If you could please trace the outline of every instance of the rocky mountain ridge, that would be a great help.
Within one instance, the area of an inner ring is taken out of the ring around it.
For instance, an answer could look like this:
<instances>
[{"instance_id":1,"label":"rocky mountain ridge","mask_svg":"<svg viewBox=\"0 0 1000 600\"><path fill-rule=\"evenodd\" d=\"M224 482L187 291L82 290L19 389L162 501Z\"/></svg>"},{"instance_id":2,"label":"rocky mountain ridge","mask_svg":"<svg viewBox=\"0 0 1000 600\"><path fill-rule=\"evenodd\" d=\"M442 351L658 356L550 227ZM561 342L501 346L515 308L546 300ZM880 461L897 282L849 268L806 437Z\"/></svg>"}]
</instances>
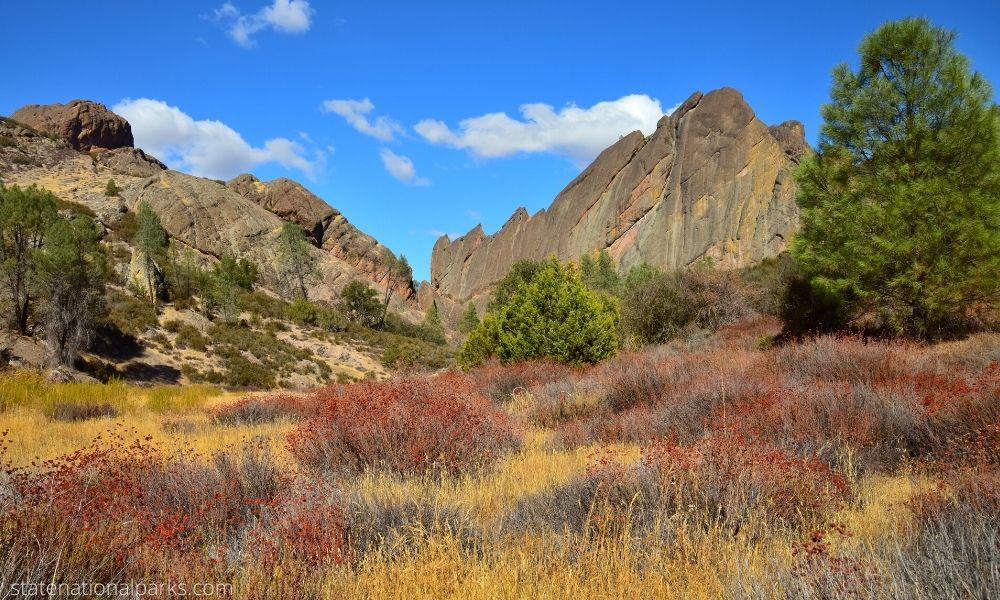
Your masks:
<instances>
[{"instance_id":1,"label":"rocky mountain ridge","mask_svg":"<svg viewBox=\"0 0 1000 600\"><path fill-rule=\"evenodd\" d=\"M728 87L703 94L697 91L670 115L663 117L650 137L633 131L605 150L556 197L549 208L532 215L520 207L496 233L487 236L480 225L455 241L443 235L433 247L430 282L420 289L421 306L434 302L452 322L468 300L484 305L493 285L506 274L514 262L524 259L543 259L551 255L574 260L591 251L606 250L625 268L644 262L665 269L685 267L708 257L723 269L748 266L782 252L797 227L799 215L791 172L804 152L809 152L801 122L790 121L770 127L760 121L738 91Z\"/></svg>"},{"instance_id":2,"label":"rocky mountain ridge","mask_svg":"<svg viewBox=\"0 0 1000 600\"><path fill-rule=\"evenodd\" d=\"M276 286L271 267L276 251L277 237L285 220L301 225L314 243L319 275L310 292L312 299L333 300L345 285L356 278L384 288L388 248L349 223L343 215L297 182L284 178L265 183L246 173L226 183L173 171L134 145L129 123L95 102L76 100L64 105L30 105L16 111L13 118L0 121L0 180L10 184L29 185L36 184L55 193L59 198L88 207L105 227L112 229L144 200L157 212L171 237L200 253L209 262L226 254L249 258L262 267L265 286ZM411 282L403 282L396 287L397 309L410 310L416 294ZM108 197L105 190L109 179L114 181L120 193Z\"/></svg>"}]
</instances>

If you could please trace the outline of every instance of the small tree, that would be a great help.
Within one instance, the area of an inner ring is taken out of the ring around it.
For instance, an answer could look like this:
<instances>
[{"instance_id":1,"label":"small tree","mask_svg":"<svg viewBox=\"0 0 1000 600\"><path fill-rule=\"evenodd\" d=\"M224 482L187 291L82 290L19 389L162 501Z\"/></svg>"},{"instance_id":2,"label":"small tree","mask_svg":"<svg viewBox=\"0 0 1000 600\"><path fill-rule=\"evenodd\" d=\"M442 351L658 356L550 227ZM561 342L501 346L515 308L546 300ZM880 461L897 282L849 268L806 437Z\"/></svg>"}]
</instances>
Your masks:
<instances>
[{"instance_id":1,"label":"small tree","mask_svg":"<svg viewBox=\"0 0 1000 600\"><path fill-rule=\"evenodd\" d=\"M490 355L497 356L503 363L543 357L569 363L593 363L615 354L618 348L618 304L615 298L588 290L582 283L575 266L571 264L563 265L553 258L542 265L530 282L519 286L496 312L489 314L471 334L460 352L459 361L465 368L477 364Z\"/></svg>"},{"instance_id":2,"label":"small tree","mask_svg":"<svg viewBox=\"0 0 1000 600\"><path fill-rule=\"evenodd\" d=\"M424 338L428 341L435 343L442 344L446 342L445 331L436 304L432 303L425 315L425 319L421 326L423 330Z\"/></svg>"},{"instance_id":3,"label":"small tree","mask_svg":"<svg viewBox=\"0 0 1000 600\"><path fill-rule=\"evenodd\" d=\"M33 186L26 188L0 186L0 286L9 302L10 312L8 318L11 326L22 335L27 334L33 299L32 285L35 269L34 253L42 246L46 233L53 222L58 218L56 198L52 193Z\"/></svg>"},{"instance_id":4,"label":"small tree","mask_svg":"<svg viewBox=\"0 0 1000 600\"><path fill-rule=\"evenodd\" d=\"M389 306L395 287L404 281L408 282L412 281L412 270L404 254L397 257L390 251L385 258L386 274L385 278L386 284L386 289L383 298L383 313L379 323L379 328L384 328L386 316L388 313Z\"/></svg>"},{"instance_id":5,"label":"small tree","mask_svg":"<svg viewBox=\"0 0 1000 600\"><path fill-rule=\"evenodd\" d=\"M38 286L42 301L46 336L55 361L59 364L72 365L81 349L89 343L103 304L106 269L106 255L93 220L81 215L71 220L59 219L49 228L45 244L38 257Z\"/></svg>"},{"instance_id":6,"label":"small tree","mask_svg":"<svg viewBox=\"0 0 1000 600\"><path fill-rule=\"evenodd\" d=\"M938 337L960 326L971 310L995 307L1000 283L1000 121L989 84L954 47L955 32L932 26L925 18L910 18L884 25L861 42L859 69L853 72L845 63L835 69L831 103L824 106L819 149L797 172L803 226L793 245L793 254L820 297L840 296L854 321L870 316L897 330L921 337Z\"/></svg>"},{"instance_id":7,"label":"small tree","mask_svg":"<svg viewBox=\"0 0 1000 600\"><path fill-rule=\"evenodd\" d=\"M120 193L120 189L116 183L113 179L109 179L106 186L105 193L106 196L111 197L118 196Z\"/></svg>"},{"instance_id":8,"label":"small tree","mask_svg":"<svg viewBox=\"0 0 1000 600\"><path fill-rule=\"evenodd\" d=\"M159 263L162 259L168 246L168 235L161 222L160 218L147 202L143 201L139 204L137 213L138 229L134 238L133 242L140 253L145 273L146 284L151 306L156 307L157 295L159 285L157 274L160 269Z\"/></svg>"},{"instance_id":9,"label":"small tree","mask_svg":"<svg viewBox=\"0 0 1000 600\"><path fill-rule=\"evenodd\" d=\"M231 285L248 292L253 290L259 279L259 269L255 264L247 259L243 258L238 259L231 255L223 255L219 262L215 265L214 270L216 276L227 280Z\"/></svg>"},{"instance_id":10,"label":"small tree","mask_svg":"<svg viewBox=\"0 0 1000 600\"><path fill-rule=\"evenodd\" d=\"M460 332L466 335L470 333L479 325L480 321L476 307L474 303L470 301L467 305L458 327Z\"/></svg>"},{"instance_id":11,"label":"small tree","mask_svg":"<svg viewBox=\"0 0 1000 600\"><path fill-rule=\"evenodd\" d=\"M312 246L301 227L287 221L283 226L278 238L277 268L285 288L290 291L291 296L308 300L308 288L316 273L316 259L312 253Z\"/></svg>"},{"instance_id":12,"label":"small tree","mask_svg":"<svg viewBox=\"0 0 1000 600\"><path fill-rule=\"evenodd\" d=\"M583 255L580 262L581 280L589 289L610 294L618 293L621 283L621 279L618 273L616 265L608 252L602 249L597 255L596 259L590 254Z\"/></svg>"},{"instance_id":13,"label":"small tree","mask_svg":"<svg viewBox=\"0 0 1000 600\"><path fill-rule=\"evenodd\" d=\"M358 281L352 281L341 291L341 297L346 315L351 321L367 327L376 327L383 318L383 306L379 301L376 291L364 282Z\"/></svg>"}]
</instances>

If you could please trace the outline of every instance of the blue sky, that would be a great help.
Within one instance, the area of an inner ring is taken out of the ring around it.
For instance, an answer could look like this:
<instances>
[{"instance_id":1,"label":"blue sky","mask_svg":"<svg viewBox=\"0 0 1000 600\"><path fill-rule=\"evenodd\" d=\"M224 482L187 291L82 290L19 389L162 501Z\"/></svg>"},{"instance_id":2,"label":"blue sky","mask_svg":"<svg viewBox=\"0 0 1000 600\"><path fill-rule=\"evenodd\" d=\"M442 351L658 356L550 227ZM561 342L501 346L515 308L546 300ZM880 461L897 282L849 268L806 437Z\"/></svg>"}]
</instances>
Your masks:
<instances>
[{"instance_id":1,"label":"blue sky","mask_svg":"<svg viewBox=\"0 0 1000 600\"><path fill-rule=\"evenodd\" d=\"M181 170L223 178L249 170L265 180L285 175L299 180L345 214L356 225L411 260L417 279L428 278L431 247L440 233L463 234L480 221L489 233L500 227L519 205L533 212L545 206L601 146L634 129L643 128L695 91L731 86L740 90L765 123L799 119L815 143L821 105L828 97L831 69L840 61L852 61L860 38L886 20L919 14L960 32L958 46L994 85L1000 85L1000 2L582 2L331 2L316 0L232 0L228 3L105 1L86 11L76 1L4 2L6 26L0 40L4 82L0 89L0 114L9 114L24 104L90 98L127 112L139 141Z\"/></svg>"}]
</instances>

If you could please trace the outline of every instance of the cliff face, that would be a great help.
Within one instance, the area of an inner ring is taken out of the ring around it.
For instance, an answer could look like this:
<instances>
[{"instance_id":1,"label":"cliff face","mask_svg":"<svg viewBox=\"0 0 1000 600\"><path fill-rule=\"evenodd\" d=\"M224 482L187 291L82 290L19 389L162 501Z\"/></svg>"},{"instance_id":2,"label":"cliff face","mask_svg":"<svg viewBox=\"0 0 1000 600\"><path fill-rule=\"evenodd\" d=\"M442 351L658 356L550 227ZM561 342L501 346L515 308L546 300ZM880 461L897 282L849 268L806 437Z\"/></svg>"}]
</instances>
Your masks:
<instances>
[{"instance_id":1,"label":"cliff face","mask_svg":"<svg viewBox=\"0 0 1000 600\"><path fill-rule=\"evenodd\" d=\"M647 138L636 130L607 149L557 196L549 208L530 216L522 207L494 235L485 235L480 225L454 242L443 236L435 244L432 257L430 291L421 290L422 301L438 300L449 313L466 300L482 301L516 260L555 257L575 260L587 252L605 249L625 268L644 262L663 268L684 267L709 256L721 268L745 267L782 252L799 222L791 170L807 148L801 123L790 121L771 128L758 119L737 90L724 88L705 94L695 93L672 114L661 119L654 133Z\"/></svg>"}]
</instances>

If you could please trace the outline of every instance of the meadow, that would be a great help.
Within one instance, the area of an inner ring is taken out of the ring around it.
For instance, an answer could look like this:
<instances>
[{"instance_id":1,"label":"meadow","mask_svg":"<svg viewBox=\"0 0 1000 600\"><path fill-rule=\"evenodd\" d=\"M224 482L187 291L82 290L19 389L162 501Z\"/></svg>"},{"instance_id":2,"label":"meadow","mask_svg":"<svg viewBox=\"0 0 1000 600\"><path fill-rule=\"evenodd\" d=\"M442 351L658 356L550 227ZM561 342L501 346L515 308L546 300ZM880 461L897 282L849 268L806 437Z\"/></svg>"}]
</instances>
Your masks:
<instances>
[{"instance_id":1,"label":"meadow","mask_svg":"<svg viewBox=\"0 0 1000 600\"><path fill-rule=\"evenodd\" d=\"M231 583L238 598L621 598L986 598L1000 590L1000 338L988 333L934 345L835 336L773 345L780 323L763 317L722 328L714 335L628 352L585 369L537 361L508 366L490 362L467 373L412 374L384 382L364 381L302 393L236 394L205 386L142 388L119 384L46 384L35 374L8 371L0 379L0 431L4 431L0 491L0 582L173 581Z\"/></svg>"}]
</instances>

